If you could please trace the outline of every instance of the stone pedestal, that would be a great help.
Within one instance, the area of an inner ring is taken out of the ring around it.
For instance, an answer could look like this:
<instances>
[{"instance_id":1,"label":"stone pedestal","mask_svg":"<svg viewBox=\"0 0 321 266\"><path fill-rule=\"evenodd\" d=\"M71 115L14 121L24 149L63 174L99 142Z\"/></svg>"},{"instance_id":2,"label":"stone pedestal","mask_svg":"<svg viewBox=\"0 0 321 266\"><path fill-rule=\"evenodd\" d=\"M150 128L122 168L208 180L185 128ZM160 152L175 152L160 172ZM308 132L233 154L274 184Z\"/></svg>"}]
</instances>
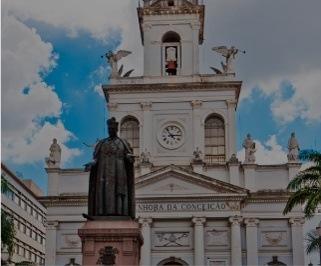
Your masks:
<instances>
[{"instance_id":1,"label":"stone pedestal","mask_svg":"<svg viewBox=\"0 0 321 266\"><path fill-rule=\"evenodd\" d=\"M82 248L83 260L82 265L97 265L101 264L106 265L139 265L140 257L140 249L143 243L142 236L137 222L131 220L119 221L100 220L96 221L87 221L84 226L79 229L78 233L82 241Z\"/></svg>"}]
</instances>

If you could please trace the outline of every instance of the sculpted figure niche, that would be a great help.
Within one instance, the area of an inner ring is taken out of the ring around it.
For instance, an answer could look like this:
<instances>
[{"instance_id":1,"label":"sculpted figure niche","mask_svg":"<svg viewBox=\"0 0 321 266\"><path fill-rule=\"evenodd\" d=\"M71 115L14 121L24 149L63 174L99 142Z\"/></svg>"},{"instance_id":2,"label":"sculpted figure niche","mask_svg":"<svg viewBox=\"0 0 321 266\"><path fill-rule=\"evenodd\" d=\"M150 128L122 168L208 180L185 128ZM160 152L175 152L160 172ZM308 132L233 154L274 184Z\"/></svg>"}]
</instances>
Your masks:
<instances>
[{"instance_id":1,"label":"sculpted figure niche","mask_svg":"<svg viewBox=\"0 0 321 266\"><path fill-rule=\"evenodd\" d=\"M118 123L115 118L112 118L107 121L109 137L99 141L96 145L93 156L93 162L86 164L86 171L90 170L89 190L88 201L88 215L83 215L87 218L93 220L108 216L128 216L134 219L135 215L134 176L133 166L134 158L131 147L127 141L118 137L117 135L118 129Z\"/></svg>"}]
</instances>

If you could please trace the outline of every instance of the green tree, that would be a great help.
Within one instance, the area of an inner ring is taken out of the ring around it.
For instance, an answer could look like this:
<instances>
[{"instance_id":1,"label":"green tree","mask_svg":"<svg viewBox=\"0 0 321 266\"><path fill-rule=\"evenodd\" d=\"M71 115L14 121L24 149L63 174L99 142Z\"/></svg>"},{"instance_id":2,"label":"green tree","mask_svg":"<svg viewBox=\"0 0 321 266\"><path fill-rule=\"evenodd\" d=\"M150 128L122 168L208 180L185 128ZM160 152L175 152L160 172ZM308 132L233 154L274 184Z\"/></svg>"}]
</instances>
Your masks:
<instances>
[{"instance_id":1,"label":"green tree","mask_svg":"<svg viewBox=\"0 0 321 266\"><path fill-rule=\"evenodd\" d=\"M309 150L305 150L300 153L300 159L312 162L313 165L304 170L300 171L289 183L287 189L293 192L288 200L288 201L283 212L284 215L290 212L295 206L300 205L304 205L304 213L306 218L311 218L315 213L319 204L321 204L321 153L316 151Z\"/></svg>"},{"instance_id":2,"label":"green tree","mask_svg":"<svg viewBox=\"0 0 321 266\"><path fill-rule=\"evenodd\" d=\"M6 247L10 258L12 255L14 246L14 242L15 232L13 220L11 216L2 209L1 210L1 241L3 246ZM1 191L4 195L6 192L7 194L10 189L8 183L5 179L1 178Z\"/></svg>"}]
</instances>

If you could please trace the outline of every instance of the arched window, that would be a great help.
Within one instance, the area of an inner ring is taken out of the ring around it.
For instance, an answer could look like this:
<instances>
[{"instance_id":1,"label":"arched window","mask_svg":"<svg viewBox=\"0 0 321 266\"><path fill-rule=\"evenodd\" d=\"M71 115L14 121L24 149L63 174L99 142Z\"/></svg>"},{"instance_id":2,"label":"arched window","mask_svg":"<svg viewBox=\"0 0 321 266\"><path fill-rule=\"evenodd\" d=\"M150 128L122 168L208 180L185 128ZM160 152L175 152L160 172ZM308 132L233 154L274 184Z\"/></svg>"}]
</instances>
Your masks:
<instances>
[{"instance_id":1,"label":"arched window","mask_svg":"<svg viewBox=\"0 0 321 266\"><path fill-rule=\"evenodd\" d=\"M175 32L171 31L168 32L163 35L162 40L163 46L162 44L163 64L163 74L171 76L180 74L179 73L181 57L181 47L180 43L181 39L179 35Z\"/></svg>"},{"instance_id":2,"label":"arched window","mask_svg":"<svg viewBox=\"0 0 321 266\"><path fill-rule=\"evenodd\" d=\"M224 120L220 117L216 115L211 115L206 119L205 124L205 162L209 164L221 163L225 162L225 129Z\"/></svg>"},{"instance_id":3,"label":"arched window","mask_svg":"<svg viewBox=\"0 0 321 266\"><path fill-rule=\"evenodd\" d=\"M133 151L134 155L139 156L139 123L137 119L133 117L126 117L122 122L120 128L120 137L126 139L129 143L133 149Z\"/></svg>"}]
</instances>

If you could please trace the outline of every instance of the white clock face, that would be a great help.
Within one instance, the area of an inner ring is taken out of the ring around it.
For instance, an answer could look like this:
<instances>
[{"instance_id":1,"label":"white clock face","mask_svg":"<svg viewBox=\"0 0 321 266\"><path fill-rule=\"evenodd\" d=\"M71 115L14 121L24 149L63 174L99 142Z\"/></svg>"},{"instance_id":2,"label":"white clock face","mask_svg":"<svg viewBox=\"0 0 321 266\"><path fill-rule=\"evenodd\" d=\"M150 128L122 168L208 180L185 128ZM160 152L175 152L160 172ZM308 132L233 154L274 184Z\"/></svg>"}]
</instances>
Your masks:
<instances>
[{"instance_id":1,"label":"white clock face","mask_svg":"<svg viewBox=\"0 0 321 266\"><path fill-rule=\"evenodd\" d=\"M176 124L167 124L161 128L161 130L158 135L158 139L161 145L166 148L171 149L176 149L182 145L184 141L184 131L182 127Z\"/></svg>"}]
</instances>

